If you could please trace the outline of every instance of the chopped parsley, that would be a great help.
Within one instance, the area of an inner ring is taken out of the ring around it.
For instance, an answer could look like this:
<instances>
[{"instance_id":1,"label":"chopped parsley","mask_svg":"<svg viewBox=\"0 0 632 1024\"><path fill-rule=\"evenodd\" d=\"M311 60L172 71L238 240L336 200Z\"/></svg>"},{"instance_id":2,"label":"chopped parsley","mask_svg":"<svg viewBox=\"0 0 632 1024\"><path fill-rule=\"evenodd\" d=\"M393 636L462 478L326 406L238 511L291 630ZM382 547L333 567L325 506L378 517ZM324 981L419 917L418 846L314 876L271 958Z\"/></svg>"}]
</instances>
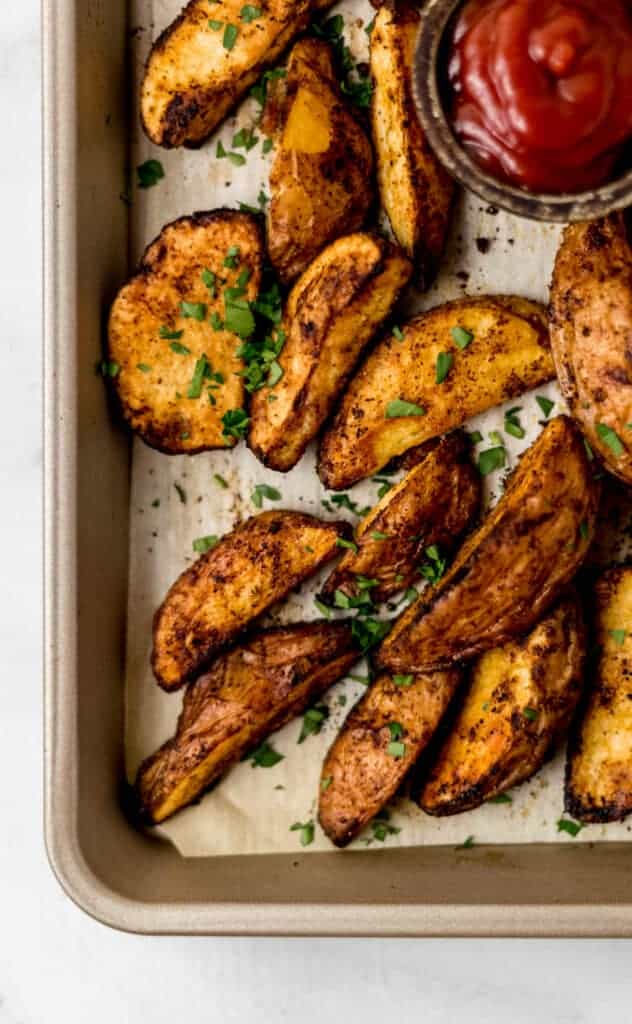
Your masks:
<instances>
[{"instance_id":1,"label":"chopped parsley","mask_svg":"<svg viewBox=\"0 0 632 1024\"><path fill-rule=\"evenodd\" d=\"M152 369L153 368L149 365L144 363L138 363L137 365L137 369L144 373L150 373Z\"/></svg>"},{"instance_id":2,"label":"chopped parsley","mask_svg":"<svg viewBox=\"0 0 632 1024\"><path fill-rule=\"evenodd\" d=\"M221 140L219 140L216 149L216 155L217 159L227 158L234 166L242 166L246 164L246 158L242 154L232 151L226 151L226 150Z\"/></svg>"},{"instance_id":3,"label":"chopped parsley","mask_svg":"<svg viewBox=\"0 0 632 1024\"><path fill-rule=\"evenodd\" d=\"M411 672L411 674L397 674L392 677L395 685L401 687L408 687L413 684L414 676Z\"/></svg>"},{"instance_id":4,"label":"chopped parsley","mask_svg":"<svg viewBox=\"0 0 632 1024\"><path fill-rule=\"evenodd\" d=\"M475 844L475 838L472 834L466 838L464 842L455 848L456 850L463 849L471 849Z\"/></svg>"},{"instance_id":5,"label":"chopped parsley","mask_svg":"<svg viewBox=\"0 0 632 1024\"><path fill-rule=\"evenodd\" d=\"M370 535L372 540L380 542L385 540L390 539L390 535L379 531L372 531Z\"/></svg>"},{"instance_id":6,"label":"chopped parsley","mask_svg":"<svg viewBox=\"0 0 632 1024\"><path fill-rule=\"evenodd\" d=\"M341 90L353 103L362 108L368 108L370 104L373 88L371 76L364 73L363 66L355 64L350 50L345 41L344 34L344 20L341 14L337 14L323 21L313 23L310 30L319 38L324 39L332 45L340 79Z\"/></svg>"},{"instance_id":7,"label":"chopped parsley","mask_svg":"<svg viewBox=\"0 0 632 1024\"><path fill-rule=\"evenodd\" d=\"M357 554L359 549L357 544L351 541L349 541L341 537L337 537L336 542L336 546L344 548L350 550L355 554Z\"/></svg>"},{"instance_id":8,"label":"chopped parsley","mask_svg":"<svg viewBox=\"0 0 632 1024\"><path fill-rule=\"evenodd\" d=\"M451 334L452 338L459 349L462 350L466 349L475 336L469 331L461 326L456 326L451 329Z\"/></svg>"},{"instance_id":9,"label":"chopped parsley","mask_svg":"<svg viewBox=\"0 0 632 1024\"><path fill-rule=\"evenodd\" d=\"M479 456L478 465L480 473L484 476L488 475L492 472L505 466L506 460L506 451L504 446L498 446L482 451Z\"/></svg>"},{"instance_id":10,"label":"chopped parsley","mask_svg":"<svg viewBox=\"0 0 632 1024\"><path fill-rule=\"evenodd\" d=\"M437 545L432 545L424 550L428 560L426 563L419 567L420 574L428 581L432 584L436 584L444 574L446 566L446 559L441 557L439 549Z\"/></svg>"},{"instance_id":11,"label":"chopped parsley","mask_svg":"<svg viewBox=\"0 0 632 1024\"><path fill-rule=\"evenodd\" d=\"M523 710L523 715L527 720L532 721L536 721L539 715L539 710L526 706Z\"/></svg>"},{"instance_id":12,"label":"chopped parsley","mask_svg":"<svg viewBox=\"0 0 632 1024\"><path fill-rule=\"evenodd\" d=\"M547 419L555 404L555 402L544 396L536 395L536 400L542 412Z\"/></svg>"},{"instance_id":13,"label":"chopped parsley","mask_svg":"<svg viewBox=\"0 0 632 1024\"><path fill-rule=\"evenodd\" d=\"M483 440L483 436L481 432L477 430L478 431L473 431L470 435L470 440L473 445L477 445Z\"/></svg>"},{"instance_id":14,"label":"chopped parsley","mask_svg":"<svg viewBox=\"0 0 632 1024\"><path fill-rule=\"evenodd\" d=\"M369 617L364 619L355 618L352 623L352 635L361 652L365 653L371 648L380 642L388 633L391 627L391 621L377 620Z\"/></svg>"},{"instance_id":15,"label":"chopped parsley","mask_svg":"<svg viewBox=\"0 0 632 1024\"><path fill-rule=\"evenodd\" d=\"M504 425L505 432L517 438L521 439L525 437L526 433L519 420L518 414L521 410L521 407L515 407L505 412Z\"/></svg>"},{"instance_id":16,"label":"chopped parsley","mask_svg":"<svg viewBox=\"0 0 632 1024\"><path fill-rule=\"evenodd\" d=\"M193 319L199 322L203 322L205 320L207 313L207 306L203 303L193 303L182 301L180 304L180 310L183 317Z\"/></svg>"},{"instance_id":17,"label":"chopped parsley","mask_svg":"<svg viewBox=\"0 0 632 1024\"><path fill-rule=\"evenodd\" d=\"M213 478L220 488L224 489L228 489L228 483L221 475L216 473Z\"/></svg>"},{"instance_id":18,"label":"chopped parsley","mask_svg":"<svg viewBox=\"0 0 632 1024\"><path fill-rule=\"evenodd\" d=\"M491 804L512 804L513 801L511 796L506 793L500 793L490 798L487 802Z\"/></svg>"},{"instance_id":19,"label":"chopped parsley","mask_svg":"<svg viewBox=\"0 0 632 1024\"><path fill-rule=\"evenodd\" d=\"M274 766L284 759L284 756L274 749L271 744L266 741L248 756L252 763L252 767L259 767L268 768Z\"/></svg>"},{"instance_id":20,"label":"chopped parsley","mask_svg":"<svg viewBox=\"0 0 632 1024\"><path fill-rule=\"evenodd\" d=\"M186 346L176 341L170 342L170 349L176 354L185 356L190 355L190 349Z\"/></svg>"},{"instance_id":21,"label":"chopped parsley","mask_svg":"<svg viewBox=\"0 0 632 1024\"><path fill-rule=\"evenodd\" d=\"M197 538L192 543L193 550L197 553L201 554L211 550L219 544L219 538L215 535L208 535L208 536Z\"/></svg>"},{"instance_id":22,"label":"chopped parsley","mask_svg":"<svg viewBox=\"0 0 632 1024\"><path fill-rule=\"evenodd\" d=\"M380 814L376 815L370 824L373 839L379 842L384 842L389 835L396 835L400 833L401 829L390 824L390 816L387 810L383 810Z\"/></svg>"},{"instance_id":23,"label":"chopped parsley","mask_svg":"<svg viewBox=\"0 0 632 1024\"><path fill-rule=\"evenodd\" d=\"M159 334L160 338L167 340L177 340L181 339L184 333L184 330L172 330L164 325L159 328Z\"/></svg>"},{"instance_id":24,"label":"chopped parsley","mask_svg":"<svg viewBox=\"0 0 632 1024\"><path fill-rule=\"evenodd\" d=\"M138 183L138 188L145 189L155 186L159 181L165 177L164 168L160 161L153 159L149 159L137 167Z\"/></svg>"},{"instance_id":25,"label":"chopped parsley","mask_svg":"<svg viewBox=\"0 0 632 1024\"><path fill-rule=\"evenodd\" d=\"M436 384L439 385L445 381L453 364L453 355L449 352L440 352L437 357L436 364Z\"/></svg>"},{"instance_id":26,"label":"chopped parsley","mask_svg":"<svg viewBox=\"0 0 632 1024\"><path fill-rule=\"evenodd\" d=\"M326 705L321 703L309 709L305 712L299 737L297 743L301 745L308 736L319 734L324 723L329 718L329 709Z\"/></svg>"},{"instance_id":27,"label":"chopped parsley","mask_svg":"<svg viewBox=\"0 0 632 1024\"><path fill-rule=\"evenodd\" d=\"M251 495L251 499L254 505L258 508L262 508L264 499L272 501L277 501L281 500L282 495L277 489L265 484L258 484L255 487Z\"/></svg>"},{"instance_id":28,"label":"chopped parsley","mask_svg":"<svg viewBox=\"0 0 632 1024\"><path fill-rule=\"evenodd\" d=\"M268 69L263 74L259 80L250 90L250 95L263 107L267 94L267 87L270 82L287 76L287 70L284 68ZM267 152L266 145L264 142L264 152ZM265 140L271 143L270 148L272 148L272 140Z\"/></svg>"},{"instance_id":29,"label":"chopped parsley","mask_svg":"<svg viewBox=\"0 0 632 1024\"><path fill-rule=\"evenodd\" d=\"M390 741L387 746L387 753L392 757L396 759L400 759L404 757L406 753L406 743L399 741Z\"/></svg>"},{"instance_id":30,"label":"chopped parsley","mask_svg":"<svg viewBox=\"0 0 632 1024\"><path fill-rule=\"evenodd\" d=\"M425 415L425 409L415 404L402 399L396 399L389 402L386 408L385 414L385 418L394 418L414 416L421 416Z\"/></svg>"},{"instance_id":31,"label":"chopped parsley","mask_svg":"<svg viewBox=\"0 0 632 1024\"><path fill-rule=\"evenodd\" d=\"M404 342L404 334L398 326L394 326L392 329L392 334L398 342Z\"/></svg>"},{"instance_id":32,"label":"chopped parsley","mask_svg":"<svg viewBox=\"0 0 632 1024\"><path fill-rule=\"evenodd\" d=\"M322 779L320 784L320 788L321 792L326 792L332 784L333 780L333 776L327 776Z\"/></svg>"},{"instance_id":33,"label":"chopped parsley","mask_svg":"<svg viewBox=\"0 0 632 1024\"><path fill-rule=\"evenodd\" d=\"M229 23L225 26L223 38L223 47L228 51L232 50L236 42L239 32L239 28L235 25Z\"/></svg>"},{"instance_id":34,"label":"chopped parsley","mask_svg":"<svg viewBox=\"0 0 632 1024\"><path fill-rule=\"evenodd\" d=\"M557 832L564 832L575 838L584 827L582 823L576 822L571 819L562 818L557 821Z\"/></svg>"},{"instance_id":35,"label":"chopped parsley","mask_svg":"<svg viewBox=\"0 0 632 1024\"><path fill-rule=\"evenodd\" d=\"M120 371L120 366L118 362L110 360L103 360L98 365L98 370L103 377L108 377L113 379L117 377Z\"/></svg>"},{"instance_id":36,"label":"chopped parsley","mask_svg":"<svg viewBox=\"0 0 632 1024\"><path fill-rule=\"evenodd\" d=\"M233 437L239 440L245 436L250 420L245 410L240 408L226 411L222 418L223 430L222 432L224 437Z\"/></svg>"},{"instance_id":37,"label":"chopped parsley","mask_svg":"<svg viewBox=\"0 0 632 1024\"><path fill-rule=\"evenodd\" d=\"M598 435L611 450L616 458L620 458L625 452L625 448L618 435L612 428L603 423L595 423L596 431Z\"/></svg>"},{"instance_id":38,"label":"chopped parsley","mask_svg":"<svg viewBox=\"0 0 632 1024\"><path fill-rule=\"evenodd\" d=\"M624 644L627 634L626 629L610 629L607 631L617 645L621 646Z\"/></svg>"},{"instance_id":39,"label":"chopped parsley","mask_svg":"<svg viewBox=\"0 0 632 1024\"><path fill-rule=\"evenodd\" d=\"M290 831L300 831L300 844L304 847L309 845L314 841L315 827L314 822L311 820L304 823L296 822L290 826Z\"/></svg>"},{"instance_id":40,"label":"chopped parsley","mask_svg":"<svg viewBox=\"0 0 632 1024\"><path fill-rule=\"evenodd\" d=\"M324 617L331 620L332 611L330 608L317 598L315 598L314 601L315 606Z\"/></svg>"},{"instance_id":41,"label":"chopped parsley","mask_svg":"<svg viewBox=\"0 0 632 1024\"><path fill-rule=\"evenodd\" d=\"M240 15L240 19L244 22L248 24L262 16L263 11L262 7L246 4L241 10Z\"/></svg>"}]
</instances>

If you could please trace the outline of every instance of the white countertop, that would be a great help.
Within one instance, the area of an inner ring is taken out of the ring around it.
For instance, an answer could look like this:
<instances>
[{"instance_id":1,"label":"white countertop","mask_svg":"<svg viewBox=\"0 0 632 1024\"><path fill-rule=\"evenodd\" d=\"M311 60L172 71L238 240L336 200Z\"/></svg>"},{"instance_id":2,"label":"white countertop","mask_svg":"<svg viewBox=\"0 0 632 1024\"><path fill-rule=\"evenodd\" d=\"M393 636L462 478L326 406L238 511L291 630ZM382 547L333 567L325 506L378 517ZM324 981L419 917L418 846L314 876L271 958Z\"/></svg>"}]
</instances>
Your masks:
<instances>
[{"instance_id":1,"label":"white countertop","mask_svg":"<svg viewBox=\"0 0 632 1024\"><path fill-rule=\"evenodd\" d=\"M0 18L0 121L5 141L0 166L2 225L0 256L2 390L0 448L2 567L0 598L0 647L3 665L2 762L0 873L2 920L0 944L0 1024L167 1024L191 1020L246 1024L301 1020L302 1024L349 1019L354 1013L362 1022L423 1020L427 1024L451 1021L572 1024L630 1020L632 945L628 942L543 942L331 940L243 940L144 938L115 933L90 920L63 895L48 868L43 846L41 817L41 594L40 285L40 170L38 0L4 1Z\"/></svg>"}]
</instances>

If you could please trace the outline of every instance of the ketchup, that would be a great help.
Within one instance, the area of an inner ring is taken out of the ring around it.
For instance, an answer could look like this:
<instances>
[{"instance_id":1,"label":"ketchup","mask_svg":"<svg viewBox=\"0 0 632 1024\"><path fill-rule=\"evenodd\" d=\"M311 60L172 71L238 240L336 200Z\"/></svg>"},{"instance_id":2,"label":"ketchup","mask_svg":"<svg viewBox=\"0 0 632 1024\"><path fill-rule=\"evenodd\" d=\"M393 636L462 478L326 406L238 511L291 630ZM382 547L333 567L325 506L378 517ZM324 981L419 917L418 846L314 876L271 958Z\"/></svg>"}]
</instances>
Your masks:
<instances>
[{"instance_id":1,"label":"ketchup","mask_svg":"<svg viewBox=\"0 0 632 1024\"><path fill-rule=\"evenodd\" d=\"M627 141L632 137L632 0L468 0L455 25L447 70L453 97L452 128L471 156L493 176L533 191L557 193L581 191L607 183Z\"/></svg>"}]
</instances>

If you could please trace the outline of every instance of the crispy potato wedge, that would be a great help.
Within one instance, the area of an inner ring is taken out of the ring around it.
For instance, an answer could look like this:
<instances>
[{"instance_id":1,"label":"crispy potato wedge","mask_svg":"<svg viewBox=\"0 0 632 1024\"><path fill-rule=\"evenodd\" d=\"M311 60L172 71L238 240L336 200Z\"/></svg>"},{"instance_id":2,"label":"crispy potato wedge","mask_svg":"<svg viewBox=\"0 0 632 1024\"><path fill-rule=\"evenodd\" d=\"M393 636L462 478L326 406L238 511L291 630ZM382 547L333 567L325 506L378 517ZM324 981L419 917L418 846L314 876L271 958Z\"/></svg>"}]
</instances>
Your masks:
<instances>
[{"instance_id":1,"label":"crispy potato wedge","mask_svg":"<svg viewBox=\"0 0 632 1024\"><path fill-rule=\"evenodd\" d=\"M281 126L270 174L270 197L267 220L267 240L270 259L284 283L292 282L301 274L324 247L338 237L356 231L362 226L373 199L372 179L373 157L369 140L343 99L338 87L333 67L331 50L327 43L314 39L304 39L294 46L289 60L285 94L280 115Z\"/></svg>"},{"instance_id":2,"label":"crispy potato wedge","mask_svg":"<svg viewBox=\"0 0 632 1024\"><path fill-rule=\"evenodd\" d=\"M319 819L324 831L336 846L342 847L348 844L394 795L407 773L430 741L460 681L460 671L453 669L447 671L414 676L392 677L385 675L378 677L366 693L351 711L325 759L321 775L319 803Z\"/></svg>"},{"instance_id":3,"label":"crispy potato wedge","mask_svg":"<svg viewBox=\"0 0 632 1024\"><path fill-rule=\"evenodd\" d=\"M243 290L243 300L255 300L259 289L264 244L255 217L232 210L218 210L184 217L165 227L158 238L147 248L137 274L119 291L109 317L109 359L120 368L113 380L124 418L146 443L167 454L194 453L210 449L233 447L235 439L224 434L222 418L226 412L243 407L245 393L242 378L238 375L244 364L235 354L241 339L230 329L215 330L209 320L214 314L228 321L222 289L236 286L239 275L246 271L251 275ZM210 289L203 278L206 270L217 276L219 282ZM229 251L239 251L232 267L223 265Z\"/></svg>"},{"instance_id":4,"label":"crispy potato wedge","mask_svg":"<svg viewBox=\"0 0 632 1024\"><path fill-rule=\"evenodd\" d=\"M269 401L270 390L267 386L254 393L250 408L251 422L249 445L262 462L275 470L288 471L298 462L310 441L315 437L348 379L364 347L388 315L411 273L411 265L399 248L376 236L358 233L337 240L327 247L302 275L290 293L282 326L287 338L278 359L283 375L274 388L274 402Z\"/></svg>"},{"instance_id":5,"label":"crispy potato wedge","mask_svg":"<svg viewBox=\"0 0 632 1024\"><path fill-rule=\"evenodd\" d=\"M166 690L177 689L196 675L249 624L338 553L337 540L349 533L348 523L324 522L312 516L290 511L269 511L248 519L221 540L218 545L198 558L173 584L154 618L152 664L158 682Z\"/></svg>"},{"instance_id":6,"label":"crispy potato wedge","mask_svg":"<svg viewBox=\"0 0 632 1024\"><path fill-rule=\"evenodd\" d=\"M596 583L594 595L594 619L595 639L599 650L593 677L589 681L585 712L573 731L568 754L565 803L567 811L577 820L588 823L602 823L622 820L632 812L632 565L606 571Z\"/></svg>"},{"instance_id":7,"label":"crispy potato wedge","mask_svg":"<svg viewBox=\"0 0 632 1024\"><path fill-rule=\"evenodd\" d=\"M367 359L345 393L333 422L322 438L319 457L319 474L326 487L336 490L345 489L383 467L390 460L414 446L463 424L467 419L552 378L555 372L549 348L545 313L541 306L523 299L492 297L462 299L436 308L411 320L403 330L403 342L392 335L383 339ZM453 365L441 386L435 382L438 354L449 353L453 358ZM403 400L424 410L423 414L402 415L392 403ZM466 348L460 349L452 333L458 327L457 338Z\"/></svg>"},{"instance_id":8,"label":"crispy potato wedge","mask_svg":"<svg viewBox=\"0 0 632 1024\"><path fill-rule=\"evenodd\" d=\"M438 584L405 611L377 653L380 666L391 672L421 672L443 668L503 644L529 631L549 608L580 566L592 539L599 500L599 483L595 478L578 428L569 417L561 416L551 420L517 466L500 501L461 548L454 563Z\"/></svg>"},{"instance_id":9,"label":"crispy potato wedge","mask_svg":"<svg viewBox=\"0 0 632 1024\"><path fill-rule=\"evenodd\" d=\"M415 264L422 285L428 285L435 275L445 242L454 192L454 183L429 147L418 118L413 97L412 78L415 50L421 16L420 8L409 0L392 0L379 6L370 40L370 64L374 85L371 109L372 132L376 155L377 177L381 203L390 221L395 238Z\"/></svg>"},{"instance_id":10,"label":"crispy potato wedge","mask_svg":"<svg viewBox=\"0 0 632 1024\"><path fill-rule=\"evenodd\" d=\"M312 9L328 6L332 0L268 0L258 17L246 22L241 16L243 0L222 0L221 6L214 0L191 0L154 43L147 62L141 93L141 116L144 129L151 141L166 148L200 145L230 112L264 70L273 65L295 36L306 28ZM237 31L232 47L226 45L235 27ZM208 22L221 22L221 29L213 28Z\"/></svg>"},{"instance_id":11,"label":"crispy potato wedge","mask_svg":"<svg viewBox=\"0 0 632 1024\"><path fill-rule=\"evenodd\" d=\"M449 815L472 809L531 777L541 768L570 723L581 692L585 651L585 634L580 604L575 593L563 598L535 627L527 636L485 652L473 665L470 685L449 733L433 761L418 798L421 809L432 815Z\"/></svg>"},{"instance_id":12,"label":"crispy potato wedge","mask_svg":"<svg viewBox=\"0 0 632 1024\"><path fill-rule=\"evenodd\" d=\"M566 228L557 256L551 288L550 311L551 345L561 389L587 440L611 473L632 485L632 251L631 238L623 213L615 213L594 222L573 224Z\"/></svg>"},{"instance_id":13,"label":"crispy potato wedge","mask_svg":"<svg viewBox=\"0 0 632 1024\"><path fill-rule=\"evenodd\" d=\"M137 775L137 790L144 817L155 823L161 822L189 804L249 751L256 747L271 733L302 712L310 703L347 672L359 657L353 645L350 625L341 621L336 623L316 622L266 630L217 659L209 671L198 679L186 690L175 736L142 764Z\"/></svg>"},{"instance_id":14,"label":"crispy potato wedge","mask_svg":"<svg viewBox=\"0 0 632 1024\"><path fill-rule=\"evenodd\" d=\"M436 544L442 552L452 550L478 514L481 496L480 474L470 461L468 440L461 432L455 432L439 441L399 483L391 488L357 527L354 538L357 550L348 549L327 580L322 593L323 600L331 601L338 590L351 597L359 595L358 577L366 577L379 583L370 590L372 600L382 602L419 579L419 563L426 548Z\"/></svg>"}]
</instances>

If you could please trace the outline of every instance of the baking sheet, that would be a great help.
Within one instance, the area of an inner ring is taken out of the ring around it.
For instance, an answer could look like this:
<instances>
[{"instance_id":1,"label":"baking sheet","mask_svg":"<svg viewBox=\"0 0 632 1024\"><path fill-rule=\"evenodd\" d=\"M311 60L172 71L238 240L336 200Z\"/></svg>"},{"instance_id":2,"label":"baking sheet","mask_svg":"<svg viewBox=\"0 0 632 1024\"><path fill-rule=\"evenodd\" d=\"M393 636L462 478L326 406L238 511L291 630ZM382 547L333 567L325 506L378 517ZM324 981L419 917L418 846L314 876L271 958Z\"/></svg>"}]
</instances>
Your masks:
<instances>
[{"instance_id":1,"label":"baking sheet","mask_svg":"<svg viewBox=\"0 0 632 1024\"><path fill-rule=\"evenodd\" d=\"M133 781L139 762L173 734L183 695L163 693L156 684L149 665L152 615L173 580L195 559L191 543L199 536L224 533L257 510L250 499L255 484L268 483L284 496L277 506L358 522L352 514L336 509L333 516L321 504L329 496L316 475L313 446L289 475L267 471L241 443L235 451L172 457L161 455L136 440L133 448L126 687L126 759L128 778ZM300 832L290 830L293 823L316 820L318 784L323 756L347 713L365 688L348 678L330 689L324 699L331 712L321 731L298 744L302 719L295 720L269 739L284 759L272 768L255 767L246 760L199 802L153 832L172 841L183 856L288 852L300 849ZM427 294L408 292L399 318L467 293L517 293L545 301L560 228L527 221L487 207L471 194L460 196L441 275ZM243 168L215 158L216 140L221 137L227 151L238 128L256 126L259 106L248 99L205 147L198 151L161 151L152 146L140 131L137 107L134 112L132 168L151 157L161 160L166 176L154 189L132 191L131 254L134 263L164 224L186 213L245 202L256 206L261 187L266 191L269 159L262 156L260 144L248 154ZM391 832L382 843L369 827L349 848L353 849L462 843L471 835L477 843L572 842L628 839L632 834L632 825L586 826L575 840L556 830L563 808L563 755L561 751L534 779L512 792L512 804L491 805L444 820L426 816L402 794L389 805ZM136 93L150 42L181 9L178 0L137 0L132 5L132 40ZM467 428L484 433L502 429L505 407L520 405L526 437L520 441L503 433L510 466L539 433L542 414L533 393L471 420ZM330 11L345 16L347 40L357 60L367 60L366 24L375 15L367 0L345 0ZM597 559L611 559L630 530L628 502L614 488L608 506L607 534L602 530ZM270 623L307 620L320 617L313 600L327 569L267 617ZM375 502L378 484L366 480L348 492L361 506ZM486 478L487 501L497 500L504 470ZM333 848L316 824L314 840L306 852ZM554 384L536 390L556 402L552 415L564 409ZM366 666L359 662L353 674L366 675ZM229 486L224 488L215 480L218 474Z\"/></svg>"}]
</instances>

